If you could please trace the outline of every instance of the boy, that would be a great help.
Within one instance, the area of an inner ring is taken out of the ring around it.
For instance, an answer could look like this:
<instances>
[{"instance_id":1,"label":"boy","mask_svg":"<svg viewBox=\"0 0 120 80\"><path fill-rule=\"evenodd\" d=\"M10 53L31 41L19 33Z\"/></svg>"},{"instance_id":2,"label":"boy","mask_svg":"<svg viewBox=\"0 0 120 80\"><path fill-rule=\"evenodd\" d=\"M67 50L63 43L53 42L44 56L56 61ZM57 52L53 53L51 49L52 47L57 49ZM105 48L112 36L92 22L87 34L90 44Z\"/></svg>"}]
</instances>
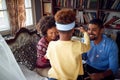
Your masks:
<instances>
[{"instance_id":1,"label":"boy","mask_svg":"<svg viewBox=\"0 0 120 80\"><path fill-rule=\"evenodd\" d=\"M83 70L81 54L88 51L90 48L90 41L88 36L86 32L82 27L78 28L76 29L78 29L82 32L84 33L85 42L83 43L79 41L73 40L71 40L72 35L74 31L76 15L75 15L74 11L73 11L70 9L63 9L59 11L58 11L55 16L56 26L59 33L59 40L57 41L51 41L48 46L47 53L45 57L49 59L50 61L51 67L48 73L49 77L49 80L76 80L78 75L83 75Z\"/></svg>"}]
</instances>

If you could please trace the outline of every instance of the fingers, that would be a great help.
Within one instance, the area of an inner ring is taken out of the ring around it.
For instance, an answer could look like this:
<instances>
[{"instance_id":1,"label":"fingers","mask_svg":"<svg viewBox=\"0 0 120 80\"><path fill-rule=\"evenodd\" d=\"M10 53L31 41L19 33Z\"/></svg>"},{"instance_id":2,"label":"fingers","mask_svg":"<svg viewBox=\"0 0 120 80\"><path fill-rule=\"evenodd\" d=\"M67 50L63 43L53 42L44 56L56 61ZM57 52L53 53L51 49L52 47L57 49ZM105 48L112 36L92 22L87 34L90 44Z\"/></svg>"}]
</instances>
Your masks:
<instances>
[{"instance_id":1,"label":"fingers","mask_svg":"<svg viewBox=\"0 0 120 80\"><path fill-rule=\"evenodd\" d=\"M95 80L101 80L99 77L96 73L91 73L93 74L88 74L90 78L90 79Z\"/></svg>"},{"instance_id":2,"label":"fingers","mask_svg":"<svg viewBox=\"0 0 120 80\"><path fill-rule=\"evenodd\" d=\"M79 30L82 32L86 30L82 27L78 27L74 29Z\"/></svg>"},{"instance_id":3,"label":"fingers","mask_svg":"<svg viewBox=\"0 0 120 80\"><path fill-rule=\"evenodd\" d=\"M74 28L77 29L79 30L84 28L81 26L79 27Z\"/></svg>"},{"instance_id":4,"label":"fingers","mask_svg":"<svg viewBox=\"0 0 120 80\"><path fill-rule=\"evenodd\" d=\"M86 80L90 79L90 77L86 77L86 78L83 79Z\"/></svg>"}]
</instances>

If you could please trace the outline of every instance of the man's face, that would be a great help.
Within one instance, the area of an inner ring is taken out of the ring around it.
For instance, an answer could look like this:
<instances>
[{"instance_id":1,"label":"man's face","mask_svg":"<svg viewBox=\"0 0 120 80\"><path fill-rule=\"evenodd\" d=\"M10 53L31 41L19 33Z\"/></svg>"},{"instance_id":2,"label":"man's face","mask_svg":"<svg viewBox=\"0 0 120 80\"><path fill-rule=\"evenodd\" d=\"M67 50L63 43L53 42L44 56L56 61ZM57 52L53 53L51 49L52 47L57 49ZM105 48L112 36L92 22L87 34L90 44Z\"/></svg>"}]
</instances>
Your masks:
<instances>
[{"instance_id":1,"label":"man's face","mask_svg":"<svg viewBox=\"0 0 120 80\"><path fill-rule=\"evenodd\" d=\"M92 40L97 40L101 37L102 33L102 29L99 28L98 25L93 24L89 24L88 27L88 31L87 31L89 35L91 41Z\"/></svg>"}]
</instances>

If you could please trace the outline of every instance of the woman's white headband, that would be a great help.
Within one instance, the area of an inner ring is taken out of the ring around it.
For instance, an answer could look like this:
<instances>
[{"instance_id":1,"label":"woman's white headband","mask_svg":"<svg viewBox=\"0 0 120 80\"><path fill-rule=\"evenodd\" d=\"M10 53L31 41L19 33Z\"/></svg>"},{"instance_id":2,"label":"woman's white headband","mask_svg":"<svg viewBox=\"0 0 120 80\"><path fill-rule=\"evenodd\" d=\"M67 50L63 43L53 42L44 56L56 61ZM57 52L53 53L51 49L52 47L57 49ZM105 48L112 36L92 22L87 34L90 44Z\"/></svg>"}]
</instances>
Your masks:
<instances>
[{"instance_id":1,"label":"woman's white headband","mask_svg":"<svg viewBox=\"0 0 120 80\"><path fill-rule=\"evenodd\" d=\"M61 24L56 22L56 26L58 30L65 31L67 31L73 29L75 26L75 22L73 22L69 24Z\"/></svg>"}]
</instances>

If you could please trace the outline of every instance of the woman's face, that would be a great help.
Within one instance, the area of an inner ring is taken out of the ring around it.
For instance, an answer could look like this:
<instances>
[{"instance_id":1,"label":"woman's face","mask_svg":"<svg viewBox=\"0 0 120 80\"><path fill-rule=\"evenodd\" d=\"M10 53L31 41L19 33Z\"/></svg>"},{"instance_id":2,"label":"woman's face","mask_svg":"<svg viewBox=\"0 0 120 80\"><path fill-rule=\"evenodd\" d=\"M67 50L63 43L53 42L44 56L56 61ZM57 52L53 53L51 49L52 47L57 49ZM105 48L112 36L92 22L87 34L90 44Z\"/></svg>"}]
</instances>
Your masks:
<instances>
[{"instance_id":1,"label":"woman's face","mask_svg":"<svg viewBox=\"0 0 120 80\"><path fill-rule=\"evenodd\" d=\"M47 30L47 38L49 41L54 40L57 38L58 34L58 32L55 26L53 26L53 27Z\"/></svg>"}]
</instances>

